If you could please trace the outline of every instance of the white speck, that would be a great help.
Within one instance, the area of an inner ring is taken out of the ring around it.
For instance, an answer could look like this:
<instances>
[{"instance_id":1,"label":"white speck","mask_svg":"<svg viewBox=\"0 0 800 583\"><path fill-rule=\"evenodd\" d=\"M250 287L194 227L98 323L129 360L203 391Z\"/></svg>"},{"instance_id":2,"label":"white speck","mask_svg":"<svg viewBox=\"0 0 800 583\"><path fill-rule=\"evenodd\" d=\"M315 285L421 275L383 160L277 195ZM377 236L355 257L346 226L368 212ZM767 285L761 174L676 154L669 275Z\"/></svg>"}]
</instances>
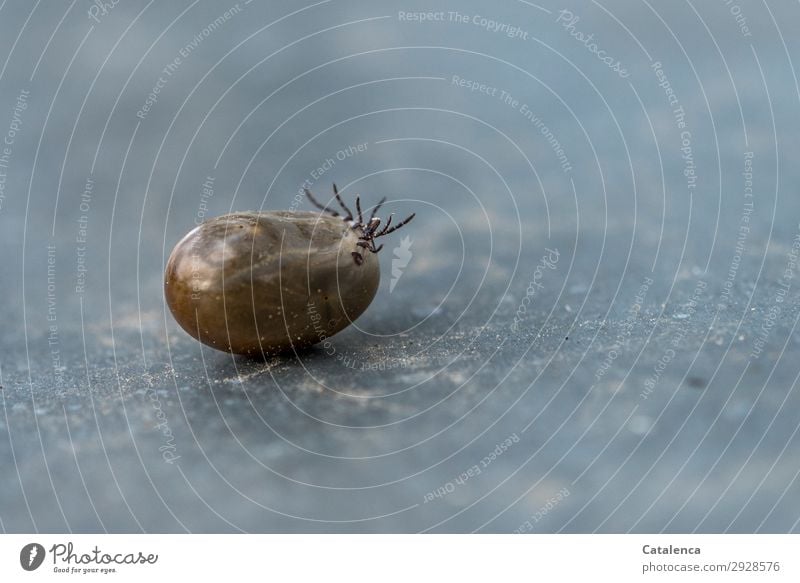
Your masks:
<instances>
[{"instance_id":1,"label":"white speck","mask_svg":"<svg viewBox=\"0 0 800 583\"><path fill-rule=\"evenodd\" d=\"M419 306L421 307L416 307L411 310L413 316L417 318L425 318L431 316L435 316L440 314L442 310L439 306Z\"/></svg>"},{"instance_id":2,"label":"white speck","mask_svg":"<svg viewBox=\"0 0 800 583\"><path fill-rule=\"evenodd\" d=\"M751 407L749 403L745 401L739 400L733 402L726 407L723 413L725 418L731 421L740 421L747 415Z\"/></svg>"},{"instance_id":3,"label":"white speck","mask_svg":"<svg viewBox=\"0 0 800 583\"><path fill-rule=\"evenodd\" d=\"M463 372L459 371L449 373L450 380L454 383L461 385L467 380L467 376Z\"/></svg>"},{"instance_id":4,"label":"white speck","mask_svg":"<svg viewBox=\"0 0 800 583\"><path fill-rule=\"evenodd\" d=\"M653 425L653 419L644 415L637 415L632 417L628 424L628 430L637 435L646 435L651 429Z\"/></svg>"},{"instance_id":5,"label":"white speck","mask_svg":"<svg viewBox=\"0 0 800 583\"><path fill-rule=\"evenodd\" d=\"M689 314L683 313L679 313L681 314L674 314L673 317L674 319L683 320L684 320L690 317Z\"/></svg>"},{"instance_id":6,"label":"white speck","mask_svg":"<svg viewBox=\"0 0 800 583\"><path fill-rule=\"evenodd\" d=\"M423 383L429 379L430 375L426 372L420 371L420 372L405 374L398 377L398 381L403 384L409 384L414 385Z\"/></svg>"},{"instance_id":7,"label":"white speck","mask_svg":"<svg viewBox=\"0 0 800 583\"><path fill-rule=\"evenodd\" d=\"M581 283L572 285L568 290L568 293L574 295L581 294L587 291L588 287L584 284Z\"/></svg>"}]
</instances>

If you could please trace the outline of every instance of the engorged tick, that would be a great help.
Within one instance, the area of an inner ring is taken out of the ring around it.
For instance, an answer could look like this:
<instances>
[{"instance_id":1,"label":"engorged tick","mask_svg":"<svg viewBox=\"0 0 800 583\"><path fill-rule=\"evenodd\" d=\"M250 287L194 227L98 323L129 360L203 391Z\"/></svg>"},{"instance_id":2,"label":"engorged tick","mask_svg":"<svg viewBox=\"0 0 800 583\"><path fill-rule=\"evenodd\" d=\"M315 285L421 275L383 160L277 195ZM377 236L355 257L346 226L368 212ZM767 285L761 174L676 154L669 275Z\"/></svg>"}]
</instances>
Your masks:
<instances>
[{"instance_id":1,"label":"engorged tick","mask_svg":"<svg viewBox=\"0 0 800 583\"><path fill-rule=\"evenodd\" d=\"M371 256L383 249L375 241L409 223L415 214L392 226L392 215L383 223L376 215L385 198L372 209L369 219L364 221L360 198L356 198L356 216L349 210L334 184L334 197L342 212L322 204L305 188L306 195L323 213L299 211L237 212L208 220L189 232L173 249L165 269L165 294L168 306L180 326L198 340L217 349L240 354L269 355L322 342L346 327L364 312L376 294L380 279L379 261Z\"/></svg>"}]
</instances>

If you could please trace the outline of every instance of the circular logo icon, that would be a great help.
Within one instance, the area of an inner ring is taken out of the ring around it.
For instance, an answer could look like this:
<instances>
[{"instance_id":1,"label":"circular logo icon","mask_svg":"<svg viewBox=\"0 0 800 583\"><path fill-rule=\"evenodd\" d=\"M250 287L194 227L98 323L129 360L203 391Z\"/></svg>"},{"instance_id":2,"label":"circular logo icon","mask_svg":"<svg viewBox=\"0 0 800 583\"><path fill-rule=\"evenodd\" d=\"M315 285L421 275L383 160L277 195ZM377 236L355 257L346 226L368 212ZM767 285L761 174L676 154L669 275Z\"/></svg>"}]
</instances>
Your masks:
<instances>
[{"instance_id":1,"label":"circular logo icon","mask_svg":"<svg viewBox=\"0 0 800 583\"><path fill-rule=\"evenodd\" d=\"M45 558L45 550L43 546L37 543L29 543L23 547L20 553L20 563L23 569L27 571L33 571L40 567Z\"/></svg>"}]
</instances>

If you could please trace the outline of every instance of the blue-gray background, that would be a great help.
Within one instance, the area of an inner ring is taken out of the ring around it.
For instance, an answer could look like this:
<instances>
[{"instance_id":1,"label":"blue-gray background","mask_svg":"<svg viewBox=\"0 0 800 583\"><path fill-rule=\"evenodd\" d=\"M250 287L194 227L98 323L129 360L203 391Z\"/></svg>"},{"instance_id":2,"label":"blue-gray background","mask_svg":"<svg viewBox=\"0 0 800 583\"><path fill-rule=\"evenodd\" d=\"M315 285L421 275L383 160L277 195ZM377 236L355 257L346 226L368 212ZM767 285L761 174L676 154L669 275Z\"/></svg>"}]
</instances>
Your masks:
<instances>
[{"instance_id":1,"label":"blue-gray background","mask_svg":"<svg viewBox=\"0 0 800 583\"><path fill-rule=\"evenodd\" d=\"M797 247L800 216L798 185L800 6L797 2L721 1L485 2L211 1L93 3L9 0L0 4L0 227L2 236L0 364L0 526L4 531L593 532L783 532L800 530L800 423ZM162 300L162 271L171 246L200 219L234 210L309 208L295 198L304 182L325 197L335 179L347 196L388 197L390 210L419 216L382 251L382 289L369 310L327 348L258 363L201 347L176 326ZM439 12L438 20L411 21L402 13Z\"/></svg>"}]
</instances>

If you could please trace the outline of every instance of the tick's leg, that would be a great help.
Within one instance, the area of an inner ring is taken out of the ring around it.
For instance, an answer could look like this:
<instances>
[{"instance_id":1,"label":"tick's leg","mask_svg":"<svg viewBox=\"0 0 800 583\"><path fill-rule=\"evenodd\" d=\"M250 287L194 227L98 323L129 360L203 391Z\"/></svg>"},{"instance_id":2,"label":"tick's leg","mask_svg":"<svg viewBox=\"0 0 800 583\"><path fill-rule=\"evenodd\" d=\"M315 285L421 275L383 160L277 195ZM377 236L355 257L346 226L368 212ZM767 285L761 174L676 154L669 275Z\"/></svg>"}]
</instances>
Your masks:
<instances>
[{"instance_id":1,"label":"tick's leg","mask_svg":"<svg viewBox=\"0 0 800 583\"><path fill-rule=\"evenodd\" d=\"M393 232L407 224L415 217L415 213L405 219L400 223L396 225L390 229L385 228L375 237L381 237L379 236L387 235ZM388 222L387 225L388 228Z\"/></svg>"},{"instance_id":2,"label":"tick's leg","mask_svg":"<svg viewBox=\"0 0 800 583\"><path fill-rule=\"evenodd\" d=\"M364 239L371 239L374 234L380 225L382 221L378 218L372 218L364 230Z\"/></svg>"},{"instance_id":3,"label":"tick's leg","mask_svg":"<svg viewBox=\"0 0 800 583\"><path fill-rule=\"evenodd\" d=\"M390 226L392 222L393 218L393 214L389 216L389 217L386 224L382 230L376 234L375 233L375 237L379 237L386 233Z\"/></svg>"},{"instance_id":4,"label":"tick's leg","mask_svg":"<svg viewBox=\"0 0 800 583\"><path fill-rule=\"evenodd\" d=\"M335 211L330 209L326 206L323 205L318 201L316 199L310 191L310 190L304 187L304 191L307 197L312 204L321 210L330 214L335 217L339 216L339 213Z\"/></svg>"},{"instance_id":5,"label":"tick's leg","mask_svg":"<svg viewBox=\"0 0 800 583\"><path fill-rule=\"evenodd\" d=\"M381 206L386 202L387 198L383 197L379 202L373 209L371 213L370 219L370 223L372 222Z\"/></svg>"},{"instance_id":6,"label":"tick's leg","mask_svg":"<svg viewBox=\"0 0 800 583\"><path fill-rule=\"evenodd\" d=\"M363 218L360 200L360 196L356 196L356 204L358 215L358 221L359 225L363 225Z\"/></svg>"},{"instance_id":7,"label":"tick's leg","mask_svg":"<svg viewBox=\"0 0 800 583\"><path fill-rule=\"evenodd\" d=\"M336 185L334 182L333 187L335 197L342 208L347 214L345 220L349 221L353 219L353 215L340 196Z\"/></svg>"}]
</instances>

